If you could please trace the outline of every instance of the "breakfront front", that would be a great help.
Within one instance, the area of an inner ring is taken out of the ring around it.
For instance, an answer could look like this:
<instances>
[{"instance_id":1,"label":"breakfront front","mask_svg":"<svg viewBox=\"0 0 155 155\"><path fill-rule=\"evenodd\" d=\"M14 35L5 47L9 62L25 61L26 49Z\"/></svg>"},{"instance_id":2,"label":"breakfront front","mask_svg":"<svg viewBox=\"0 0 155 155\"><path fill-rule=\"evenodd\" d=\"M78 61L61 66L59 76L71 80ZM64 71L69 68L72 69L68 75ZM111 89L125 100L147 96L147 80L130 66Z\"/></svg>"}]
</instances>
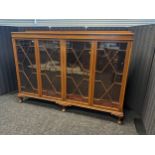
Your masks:
<instances>
[{"instance_id":1,"label":"breakfront front","mask_svg":"<svg viewBox=\"0 0 155 155\"><path fill-rule=\"evenodd\" d=\"M126 31L28 31L24 32L12 32L12 38L18 85L18 96L21 102L24 97L29 97L52 101L62 106L64 111L66 106L77 106L111 113L119 118L119 123L121 123L121 118L123 118L123 105L127 78L131 52L133 37L133 33Z\"/></svg>"}]
</instances>

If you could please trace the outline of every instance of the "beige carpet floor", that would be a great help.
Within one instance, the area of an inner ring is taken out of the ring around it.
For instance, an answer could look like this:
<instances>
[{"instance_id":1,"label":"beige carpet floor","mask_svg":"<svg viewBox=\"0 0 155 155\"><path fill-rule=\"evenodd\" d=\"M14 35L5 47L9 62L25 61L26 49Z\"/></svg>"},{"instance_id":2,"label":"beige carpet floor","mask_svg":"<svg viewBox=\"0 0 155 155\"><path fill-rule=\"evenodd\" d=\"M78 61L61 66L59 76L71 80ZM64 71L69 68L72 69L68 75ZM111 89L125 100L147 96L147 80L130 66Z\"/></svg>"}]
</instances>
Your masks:
<instances>
[{"instance_id":1,"label":"beige carpet floor","mask_svg":"<svg viewBox=\"0 0 155 155\"><path fill-rule=\"evenodd\" d=\"M92 110L88 110L74 107L69 107L66 112L60 111L61 107L53 103L45 101L30 99L24 101L24 103L19 103L18 101L17 94L9 94L0 96L0 135L8 134L23 135L31 134L29 135L35 134L40 135L44 134L57 135L92 135L118 135L137 134L133 119L134 119L134 114L130 111L126 111L125 117L123 126L116 123L116 118L108 114L101 112L97 112Z\"/></svg>"}]
</instances>

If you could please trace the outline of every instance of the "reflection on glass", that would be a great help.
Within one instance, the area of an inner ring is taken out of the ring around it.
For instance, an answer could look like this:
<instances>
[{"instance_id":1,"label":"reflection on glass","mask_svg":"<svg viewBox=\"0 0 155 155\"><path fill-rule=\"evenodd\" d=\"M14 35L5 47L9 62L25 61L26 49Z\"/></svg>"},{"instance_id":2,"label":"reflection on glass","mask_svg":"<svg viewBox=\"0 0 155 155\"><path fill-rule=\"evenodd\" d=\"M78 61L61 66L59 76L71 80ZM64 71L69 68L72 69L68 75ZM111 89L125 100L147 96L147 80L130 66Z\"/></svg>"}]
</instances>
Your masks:
<instances>
[{"instance_id":1,"label":"reflection on glass","mask_svg":"<svg viewBox=\"0 0 155 155\"><path fill-rule=\"evenodd\" d=\"M67 98L68 98L81 101L87 101L88 99L88 92L89 78L90 54L90 50L91 46L90 42L83 41L67 41Z\"/></svg>"},{"instance_id":2,"label":"reflection on glass","mask_svg":"<svg viewBox=\"0 0 155 155\"><path fill-rule=\"evenodd\" d=\"M34 46L34 42L31 40L16 40L16 45L18 61L19 71L21 82L21 89L24 93L25 92L37 93L37 86L36 69L35 55Z\"/></svg>"},{"instance_id":3,"label":"reflection on glass","mask_svg":"<svg viewBox=\"0 0 155 155\"><path fill-rule=\"evenodd\" d=\"M94 104L105 105L113 106L113 103L117 103L119 100L120 92L122 77L123 69L124 65L125 51L127 47L127 43L123 43L107 42L98 42L97 47L97 61L96 68L95 81L94 100Z\"/></svg>"},{"instance_id":4,"label":"reflection on glass","mask_svg":"<svg viewBox=\"0 0 155 155\"><path fill-rule=\"evenodd\" d=\"M39 43L40 55L41 69L42 87L43 91L43 95L51 96L60 97L61 87L60 66L60 45L59 41L55 40L43 40L45 41L40 40Z\"/></svg>"}]
</instances>

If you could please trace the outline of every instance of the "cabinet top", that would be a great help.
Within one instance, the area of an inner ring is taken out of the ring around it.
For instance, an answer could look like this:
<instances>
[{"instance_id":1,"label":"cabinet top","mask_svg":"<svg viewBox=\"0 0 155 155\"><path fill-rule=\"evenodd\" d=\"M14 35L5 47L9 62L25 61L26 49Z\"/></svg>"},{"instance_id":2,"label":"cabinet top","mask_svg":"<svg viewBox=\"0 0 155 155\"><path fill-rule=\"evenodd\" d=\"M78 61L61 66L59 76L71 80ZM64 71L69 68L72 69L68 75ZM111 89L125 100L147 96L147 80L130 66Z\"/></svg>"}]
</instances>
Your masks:
<instances>
[{"instance_id":1,"label":"cabinet top","mask_svg":"<svg viewBox=\"0 0 155 155\"><path fill-rule=\"evenodd\" d=\"M82 31L76 30L78 31L34 31L16 32L12 32L12 38L20 39L85 39L92 40L90 39L97 40L129 40L133 40L133 36L134 34L130 31L92 31L88 30Z\"/></svg>"},{"instance_id":2,"label":"cabinet top","mask_svg":"<svg viewBox=\"0 0 155 155\"><path fill-rule=\"evenodd\" d=\"M16 32L12 32L12 34L61 34L59 35L63 34L67 34L65 35L70 34L74 34L72 35L77 34L81 34L86 35L84 34L101 35L132 35L134 34L130 31L94 31L88 30L82 31L76 30L78 31L68 31L64 30L60 31L40 31L36 30L35 32L34 30L32 31Z\"/></svg>"}]
</instances>

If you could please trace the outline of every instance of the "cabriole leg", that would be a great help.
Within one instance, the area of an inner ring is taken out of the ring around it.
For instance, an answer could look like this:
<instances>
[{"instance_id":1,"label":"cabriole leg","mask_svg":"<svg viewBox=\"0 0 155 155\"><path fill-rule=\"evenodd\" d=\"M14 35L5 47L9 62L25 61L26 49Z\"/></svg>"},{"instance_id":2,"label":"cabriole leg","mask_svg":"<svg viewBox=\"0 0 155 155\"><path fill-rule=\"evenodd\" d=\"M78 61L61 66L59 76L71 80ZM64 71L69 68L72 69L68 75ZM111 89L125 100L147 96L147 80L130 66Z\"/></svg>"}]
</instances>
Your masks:
<instances>
[{"instance_id":1,"label":"cabriole leg","mask_svg":"<svg viewBox=\"0 0 155 155\"><path fill-rule=\"evenodd\" d=\"M123 118L122 117L118 117L117 123L120 125L123 124Z\"/></svg>"},{"instance_id":2,"label":"cabriole leg","mask_svg":"<svg viewBox=\"0 0 155 155\"><path fill-rule=\"evenodd\" d=\"M23 97L19 97L19 103L22 103L24 99Z\"/></svg>"},{"instance_id":3,"label":"cabriole leg","mask_svg":"<svg viewBox=\"0 0 155 155\"><path fill-rule=\"evenodd\" d=\"M64 105L61 110L63 112L67 111L66 110L66 107Z\"/></svg>"}]
</instances>

